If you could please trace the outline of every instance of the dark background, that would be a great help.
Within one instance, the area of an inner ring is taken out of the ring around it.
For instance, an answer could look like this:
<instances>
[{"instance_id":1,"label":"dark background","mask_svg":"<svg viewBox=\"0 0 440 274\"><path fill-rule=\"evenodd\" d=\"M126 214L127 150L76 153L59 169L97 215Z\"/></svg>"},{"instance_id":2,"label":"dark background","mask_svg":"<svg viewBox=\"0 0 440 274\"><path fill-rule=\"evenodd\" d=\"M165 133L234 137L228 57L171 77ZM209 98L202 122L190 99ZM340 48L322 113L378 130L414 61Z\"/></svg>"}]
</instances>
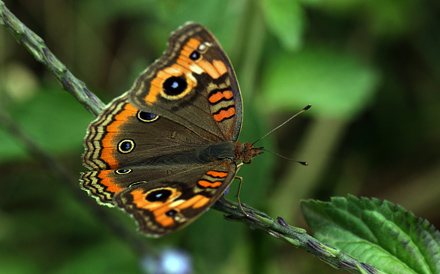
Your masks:
<instances>
[{"instance_id":1,"label":"dark background","mask_svg":"<svg viewBox=\"0 0 440 274\"><path fill-rule=\"evenodd\" d=\"M327 201L330 197L350 194L389 200L440 227L440 30L440 2L408 0L297 1L243 0L188 1L11 0L5 4L20 20L44 39L47 45L68 68L105 102L128 90L139 73L162 54L169 33L187 21L200 22L214 33L234 64L242 91L244 106L244 123L240 141L252 142L308 104L313 104L312 108L260 143L268 149L294 159L308 161L308 168L266 153L238 172L244 178L241 200L275 217L281 216L294 226L307 228L299 209L299 200L312 198ZM141 255L116 231L110 228L108 221L95 215L86 193L71 185L26 152L23 146L0 125L0 273L141 273ZM86 169L80 164L86 125L94 119L75 99L62 89L50 73L27 52L4 28L0 28L0 105L28 135L76 177ZM224 221L220 212L211 210L184 230L158 240L138 238L158 254L170 247L189 252L196 273L337 273L329 267L304 251L238 223ZM102 208L130 232L136 231L133 221L117 210ZM236 183L227 198L234 199Z\"/></svg>"}]
</instances>

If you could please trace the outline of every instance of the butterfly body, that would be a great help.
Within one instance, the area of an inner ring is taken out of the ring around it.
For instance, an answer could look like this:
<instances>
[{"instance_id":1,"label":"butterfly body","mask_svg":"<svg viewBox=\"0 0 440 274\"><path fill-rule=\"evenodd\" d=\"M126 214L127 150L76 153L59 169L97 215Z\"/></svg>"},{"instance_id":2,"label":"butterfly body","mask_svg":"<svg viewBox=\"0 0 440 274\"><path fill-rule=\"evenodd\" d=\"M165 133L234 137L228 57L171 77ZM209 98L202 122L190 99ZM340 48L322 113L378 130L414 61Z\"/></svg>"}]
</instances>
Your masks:
<instances>
[{"instance_id":1,"label":"butterfly body","mask_svg":"<svg viewBox=\"0 0 440 274\"><path fill-rule=\"evenodd\" d=\"M131 89L111 102L89 126L84 143L86 149L83 158L84 165L92 170L81 175L81 186L85 190L101 204L120 208L132 216L138 224L139 230L151 236L160 236L174 231L186 225L192 221L218 200L235 177L236 173L243 163L250 163L253 158L262 153L260 148L255 148L249 143L240 144L237 140L241 129L242 119L242 104L240 91L230 62L220 45L209 31L199 24L188 23L170 35L168 47L163 56L140 75Z\"/></svg>"}]
</instances>

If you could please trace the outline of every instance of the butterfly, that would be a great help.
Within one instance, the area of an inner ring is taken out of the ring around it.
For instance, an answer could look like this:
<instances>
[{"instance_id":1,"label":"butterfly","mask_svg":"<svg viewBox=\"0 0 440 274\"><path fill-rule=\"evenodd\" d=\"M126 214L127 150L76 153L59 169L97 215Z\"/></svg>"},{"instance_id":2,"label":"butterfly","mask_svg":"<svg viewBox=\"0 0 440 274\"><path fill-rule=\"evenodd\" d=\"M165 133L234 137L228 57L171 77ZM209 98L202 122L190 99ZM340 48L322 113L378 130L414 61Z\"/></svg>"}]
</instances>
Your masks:
<instances>
[{"instance_id":1,"label":"butterfly","mask_svg":"<svg viewBox=\"0 0 440 274\"><path fill-rule=\"evenodd\" d=\"M140 231L151 237L157 237L176 231L193 221L217 201L234 179L239 168L244 164L250 163L254 157L262 153L262 148L258 148L249 143L237 143L242 124L243 109L241 94L233 68L227 56L214 36L202 25L190 22L171 33L165 53L139 76L130 90L111 101L88 127L84 142L85 150L83 157L83 164L92 171L82 173L80 180L82 188L100 204L121 209L133 217Z\"/></svg>"}]
</instances>

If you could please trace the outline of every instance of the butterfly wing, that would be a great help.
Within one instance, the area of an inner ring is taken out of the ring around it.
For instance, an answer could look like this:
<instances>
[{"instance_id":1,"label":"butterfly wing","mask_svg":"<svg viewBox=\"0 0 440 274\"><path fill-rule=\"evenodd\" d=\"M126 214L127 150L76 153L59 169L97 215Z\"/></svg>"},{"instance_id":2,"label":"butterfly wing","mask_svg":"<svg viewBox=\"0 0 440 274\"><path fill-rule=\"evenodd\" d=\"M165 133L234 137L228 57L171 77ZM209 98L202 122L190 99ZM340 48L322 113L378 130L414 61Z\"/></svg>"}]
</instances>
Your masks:
<instances>
[{"instance_id":1,"label":"butterfly wing","mask_svg":"<svg viewBox=\"0 0 440 274\"><path fill-rule=\"evenodd\" d=\"M239 88L232 65L215 37L204 27L195 23L188 23L174 32L169 38L168 46L162 57L141 74L129 92L130 101L141 110L169 118L206 139L217 141L222 140L237 141L242 122L242 101Z\"/></svg>"},{"instance_id":2,"label":"butterfly wing","mask_svg":"<svg viewBox=\"0 0 440 274\"><path fill-rule=\"evenodd\" d=\"M82 174L81 179L82 187L101 204L111 206L116 206L126 212L134 218L138 225L139 230L150 236L161 236L181 228L193 221L217 200L234 178L237 170L233 163L225 162L214 162L201 165L159 165L151 167L137 166L114 170L108 170L92 171Z\"/></svg>"}]
</instances>

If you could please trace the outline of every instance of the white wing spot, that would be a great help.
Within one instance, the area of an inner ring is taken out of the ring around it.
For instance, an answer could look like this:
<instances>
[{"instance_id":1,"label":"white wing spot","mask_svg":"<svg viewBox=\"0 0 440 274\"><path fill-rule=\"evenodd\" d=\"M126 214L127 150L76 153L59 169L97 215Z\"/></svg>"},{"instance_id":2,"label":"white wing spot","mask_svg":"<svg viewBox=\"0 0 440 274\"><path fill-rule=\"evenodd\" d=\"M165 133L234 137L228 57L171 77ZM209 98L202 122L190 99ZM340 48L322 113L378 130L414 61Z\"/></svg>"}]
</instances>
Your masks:
<instances>
[{"instance_id":1,"label":"white wing spot","mask_svg":"<svg viewBox=\"0 0 440 274\"><path fill-rule=\"evenodd\" d=\"M202 74L204 72L202 68L197 65L194 64L190 66L190 70L197 74Z\"/></svg>"},{"instance_id":2,"label":"white wing spot","mask_svg":"<svg viewBox=\"0 0 440 274\"><path fill-rule=\"evenodd\" d=\"M193 73L187 73L186 75L192 82L197 84L197 79L191 74Z\"/></svg>"},{"instance_id":3,"label":"white wing spot","mask_svg":"<svg viewBox=\"0 0 440 274\"><path fill-rule=\"evenodd\" d=\"M178 200L176 201L175 201L168 206L171 208L173 208L178 206L179 205L185 201L183 200Z\"/></svg>"}]
</instances>

